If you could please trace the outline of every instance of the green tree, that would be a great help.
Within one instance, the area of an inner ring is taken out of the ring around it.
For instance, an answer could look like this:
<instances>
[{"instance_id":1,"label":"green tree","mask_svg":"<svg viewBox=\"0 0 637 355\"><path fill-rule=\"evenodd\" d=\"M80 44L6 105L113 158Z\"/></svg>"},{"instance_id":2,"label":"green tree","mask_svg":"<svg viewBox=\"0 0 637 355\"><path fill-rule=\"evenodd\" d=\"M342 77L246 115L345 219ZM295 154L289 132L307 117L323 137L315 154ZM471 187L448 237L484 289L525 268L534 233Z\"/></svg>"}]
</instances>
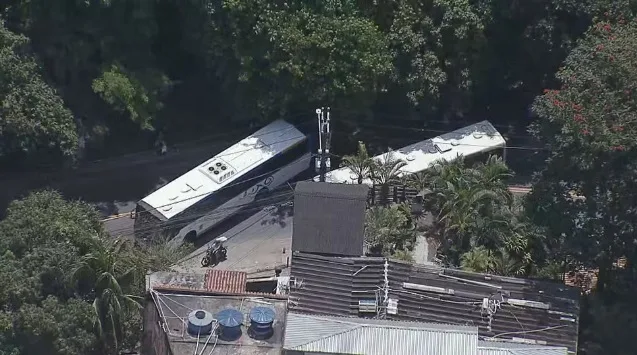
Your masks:
<instances>
[{"instance_id":1,"label":"green tree","mask_svg":"<svg viewBox=\"0 0 637 355\"><path fill-rule=\"evenodd\" d=\"M0 22L0 90L0 147L0 157L13 159L12 164L24 159L26 163L59 163L74 156L78 145L76 126L72 115L56 92L44 81L40 67L27 48L28 41L26 37L11 32L5 28L4 22Z\"/></svg>"},{"instance_id":2,"label":"green tree","mask_svg":"<svg viewBox=\"0 0 637 355\"><path fill-rule=\"evenodd\" d=\"M85 294L92 302L94 313L94 323L96 332L105 347L118 351L122 349L125 317L131 311L141 307L139 302L141 298L130 293L134 288L137 270L133 261L133 253L128 242L121 239L117 239L108 243L101 248L83 256L73 274L73 279L78 283L79 291Z\"/></svg>"},{"instance_id":3,"label":"green tree","mask_svg":"<svg viewBox=\"0 0 637 355\"><path fill-rule=\"evenodd\" d=\"M354 6L337 6L340 2L331 2L330 5L313 7L309 2L293 1L284 5L260 0L234 0L222 2L212 26L219 40L211 50L217 62L222 63L225 72L237 76L226 82L239 90L236 99L241 101L243 106L269 118L293 107L312 107L328 103L333 106L350 107L360 110L367 108L382 88L392 69L391 56L386 38L372 22L358 14ZM245 106L246 97L257 105ZM229 53L233 56L229 62Z\"/></svg>"},{"instance_id":4,"label":"green tree","mask_svg":"<svg viewBox=\"0 0 637 355\"><path fill-rule=\"evenodd\" d=\"M401 159L397 157L393 151L390 150L379 159L374 159L370 167L370 176L373 183L380 186L381 190L380 198L381 204L385 205L389 204L389 195L390 187L393 183L397 183L401 181L401 169L407 165L407 163Z\"/></svg>"},{"instance_id":5,"label":"green tree","mask_svg":"<svg viewBox=\"0 0 637 355\"><path fill-rule=\"evenodd\" d=\"M486 163L481 163L474 166L467 166L464 159L457 159L451 162L442 161L435 164L428 173L430 182L429 191L424 197L424 208L434 216L434 223L427 228L428 235L436 239L441 245L439 252L447 264L459 265L464 254L480 246L490 253L497 253L490 256L491 262L473 262L467 264L493 265L497 259L491 258L496 254L502 260L511 254L527 268L530 261L530 240L533 234L523 218L513 210L513 198L505 183L510 174L502 160L492 156L487 159ZM473 259L477 258L484 259L485 254L476 249L475 254L468 254L465 258ZM489 269L485 265L482 269Z\"/></svg>"},{"instance_id":6,"label":"green tree","mask_svg":"<svg viewBox=\"0 0 637 355\"><path fill-rule=\"evenodd\" d=\"M364 179L369 178L370 172L373 162L371 158L368 153L367 149L364 143L359 141L358 144L358 149L356 155L349 155L343 157L342 164L347 167L355 174L358 184L362 184Z\"/></svg>"},{"instance_id":7,"label":"green tree","mask_svg":"<svg viewBox=\"0 0 637 355\"><path fill-rule=\"evenodd\" d=\"M593 27L579 46L569 56L558 76L564 86L559 90L548 90L535 101L534 109L540 118L532 131L546 146L551 154L533 187L529 207L538 225L546 226L553 255L562 259L569 259L572 266L581 265L600 267L600 286L607 282L606 272L612 270L612 263L620 256L633 257L632 245L633 227L637 217L634 213L636 196L633 188L636 168L634 160L637 145L634 139L636 131L637 103L633 94L637 77L637 67L632 59L635 54L637 27L633 21L627 24L600 22Z\"/></svg>"},{"instance_id":8,"label":"green tree","mask_svg":"<svg viewBox=\"0 0 637 355\"><path fill-rule=\"evenodd\" d=\"M430 112L440 110L451 115L463 114L469 107L472 94L472 74L479 55L486 43L483 32L486 18L470 0L447 0L419 1L403 0L397 2L388 35L394 56L395 75L393 81L399 91L404 92L412 104L418 106L425 112Z\"/></svg>"},{"instance_id":9,"label":"green tree","mask_svg":"<svg viewBox=\"0 0 637 355\"><path fill-rule=\"evenodd\" d=\"M395 204L391 206L375 206L367 210L365 220L365 240L368 251L372 254L379 254L387 256L393 255L397 253L403 260L405 257L405 252L412 249L415 243L416 234L415 227L410 214L409 206L403 205Z\"/></svg>"},{"instance_id":10,"label":"green tree","mask_svg":"<svg viewBox=\"0 0 637 355\"><path fill-rule=\"evenodd\" d=\"M92 327L93 317L90 304L74 297L76 290L69 282L68 277L82 255L100 246L102 229L97 212L88 205L77 202L65 202L58 193L46 191L33 194L22 200L14 201L8 208L6 218L0 222L0 274L4 287L0 294L0 318L8 322L0 330L1 336L16 354L44 353L57 355L86 354L102 353Z\"/></svg>"},{"instance_id":11,"label":"green tree","mask_svg":"<svg viewBox=\"0 0 637 355\"><path fill-rule=\"evenodd\" d=\"M146 76L147 81L151 80L152 82L145 85L131 74L127 74L119 65L113 65L107 70L103 71L101 75L92 81L92 89L96 93L116 110L128 114L132 120L140 125L144 129L153 129L153 121L157 113L163 106L159 96L163 88L170 84L168 78L161 74L149 72Z\"/></svg>"},{"instance_id":12,"label":"green tree","mask_svg":"<svg viewBox=\"0 0 637 355\"><path fill-rule=\"evenodd\" d=\"M613 21L599 21L587 31L586 36L571 53L557 75L562 87L556 90L548 90L536 99L533 108L539 119L531 131L550 151L546 164L538 174L528 201L527 209L536 224L545 228L549 259L564 266L565 272L582 267L599 270L596 288L583 305L580 346L588 354L628 354L634 343L635 321L633 303L635 272L637 249L634 242L635 228L637 221L637 191L635 184L637 176L637 144L634 138L637 131L637 102L634 95L637 79L637 66L634 61L637 50L637 22L616 17ZM627 264L624 270L617 270L613 263L621 256L626 256Z\"/></svg>"}]
</instances>

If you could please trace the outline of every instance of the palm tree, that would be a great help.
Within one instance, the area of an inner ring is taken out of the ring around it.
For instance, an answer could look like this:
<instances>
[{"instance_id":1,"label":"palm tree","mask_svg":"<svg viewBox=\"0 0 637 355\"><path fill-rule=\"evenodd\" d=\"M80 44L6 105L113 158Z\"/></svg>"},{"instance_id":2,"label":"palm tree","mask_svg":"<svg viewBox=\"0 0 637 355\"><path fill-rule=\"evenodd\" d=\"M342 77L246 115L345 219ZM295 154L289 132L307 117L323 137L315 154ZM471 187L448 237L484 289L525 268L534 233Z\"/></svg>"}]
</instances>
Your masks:
<instances>
[{"instance_id":1,"label":"palm tree","mask_svg":"<svg viewBox=\"0 0 637 355\"><path fill-rule=\"evenodd\" d=\"M512 257L509 252L503 249L492 251L482 246L479 246L467 252L462 255L460 265L462 269L474 272L494 274L504 276L518 276L524 272L524 267L522 262Z\"/></svg>"},{"instance_id":2,"label":"palm tree","mask_svg":"<svg viewBox=\"0 0 637 355\"><path fill-rule=\"evenodd\" d=\"M511 233L516 233L515 222L515 216L511 213L512 195L508 190L504 180L510 175L508 169L501 160L491 156L486 163L477 165L473 167L465 167L463 158L450 162L441 161L434 164L429 173L431 193L425 196L424 206L436 217L433 231L442 247L441 251L452 265L461 261L460 257L473 248L484 246L491 250L495 250L504 246L505 241L518 240L512 237Z\"/></svg>"},{"instance_id":3,"label":"palm tree","mask_svg":"<svg viewBox=\"0 0 637 355\"><path fill-rule=\"evenodd\" d=\"M489 250L485 248L480 246L473 249L465 253L461 256L460 263L461 268L468 271L482 273L489 273L493 268L494 263L493 257Z\"/></svg>"},{"instance_id":4,"label":"palm tree","mask_svg":"<svg viewBox=\"0 0 637 355\"><path fill-rule=\"evenodd\" d=\"M373 163L373 161L369 155L365 145L362 141L358 141L358 146L357 155L348 155L343 157L343 164L351 170L355 175L357 179L358 184L362 184L364 179L368 177L370 172L370 169Z\"/></svg>"},{"instance_id":5,"label":"palm tree","mask_svg":"<svg viewBox=\"0 0 637 355\"><path fill-rule=\"evenodd\" d=\"M415 228L408 214L401 205L394 205L389 207L377 206L371 208L366 212L365 221L365 240L367 248L370 254L387 256L392 255L401 250L405 250L412 246L415 241Z\"/></svg>"},{"instance_id":6,"label":"palm tree","mask_svg":"<svg viewBox=\"0 0 637 355\"><path fill-rule=\"evenodd\" d=\"M122 319L128 311L142 308L138 300L142 299L127 292L133 288L136 276L136 270L131 260L133 260L129 243L121 239L116 239L104 247L84 256L72 274L73 281L79 285L78 289L88 298L92 298L92 302L95 313L95 332L106 348L114 352L120 349L123 336L123 324Z\"/></svg>"},{"instance_id":7,"label":"palm tree","mask_svg":"<svg viewBox=\"0 0 637 355\"><path fill-rule=\"evenodd\" d=\"M381 203L384 205L388 204L389 198L389 189L391 184L400 181L401 170L407 163L401 159L397 158L392 150L390 150L383 155L381 159L375 160L370 169L371 178L374 183L380 185L381 189Z\"/></svg>"}]
</instances>

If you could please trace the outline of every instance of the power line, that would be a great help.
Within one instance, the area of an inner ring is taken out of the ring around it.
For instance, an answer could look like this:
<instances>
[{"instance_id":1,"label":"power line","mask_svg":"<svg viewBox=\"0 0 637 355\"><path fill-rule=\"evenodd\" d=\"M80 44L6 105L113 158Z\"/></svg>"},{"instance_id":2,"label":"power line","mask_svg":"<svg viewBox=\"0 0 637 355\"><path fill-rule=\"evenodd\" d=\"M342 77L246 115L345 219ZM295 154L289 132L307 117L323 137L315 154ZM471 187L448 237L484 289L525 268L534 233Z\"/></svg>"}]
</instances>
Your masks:
<instances>
[{"instance_id":1,"label":"power line","mask_svg":"<svg viewBox=\"0 0 637 355\"><path fill-rule=\"evenodd\" d=\"M208 192L205 193L189 197L185 199L179 200L169 203L155 207L153 209L158 209L166 207L189 200L197 198L208 195L215 192ZM264 176L282 169L284 167L281 167L254 177L250 179L241 181L233 184L225 185L222 189L240 184L246 181L257 179ZM538 148L519 146L506 146L506 149L533 150L531 151L546 150L542 148ZM492 147L489 145L483 145L463 143L456 144L460 146L485 147ZM329 155L340 158L344 158L344 155L337 155L329 152ZM150 213L149 211L145 211L143 212ZM311 157L315 157L314 153ZM222 191L221 189L217 191Z\"/></svg>"},{"instance_id":2,"label":"power line","mask_svg":"<svg viewBox=\"0 0 637 355\"><path fill-rule=\"evenodd\" d=\"M46 171L47 174L65 173L65 172L81 174L83 169L91 169L89 173L97 173L111 170L115 170L112 168L108 168L93 170L91 165L96 164L100 164L112 162L122 158L131 157L154 151L153 149L145 150L121 155L104 159L85 162L83 166L79 167L77 171L61 169L56 170ZM225 137L235 132L239 132L239 129L221 134L210 135L205 137L190 141L187 141L173 147L178 147L190 145L219 137L220 138ZM8 179L13 178L15 179L24 174L29 175L35 173L33 171L20 174L19 172L16 176L12 176L8 173L0 175L0 179ZM290 128L283 128L259 134L252 134L248 136L257 137L282 131L292 129ZM307 120L294 125L295 128L304 126L314 122L312 120ZM229 140L215 144L215 147L232 143L237 144L241 139L238 141L229 141ZM263 128L267 126L267 125L260 127Z\"/></svg>"},{"instance_id":3,"label":"power line","mask_svg":"<svg viewBox=\"0 0 637 355\"><path fill-rule=\"evenodd\" d=\"M247 211L244 207L253 207L249 210L256 208L261 208L270 205L270 202L276 201L284 197L294 196L292 192L287 192L261 199L252 201L230 207L220 207L203 212L195 213L197 214L188 215L166 221L161 221L157 219L157 224L163 228L165 226L170 227L166 229L173 229L181 226L185 226L198 220L203 218L202 223L206 220L214 219L215 217L222 216L228 211L240 210ZM152 229L156 226L150 226L147 228L134 228L132 229L128 227L112 231L114 232L131 231L133 230L141 232L150 231L146 229ZM284 191L282 187L279 191Z\"/></svg>"},{"instance_id":4,"label":"power line","mask_svg":"<svg viewBox=\"0 0 637 355\"><path fill-rule=\"evenodd\" d=\"M233 183L223 186L218 190L210 192L207 192L189 197L184 199L174 201L163 205L157 206L150 206L155 210L162 208L168 207L176 204L194 199L207 196L213 193L222 191L225 189L245 183L249 181L255 180L260 178L274 173L286 167L286 165L266 172L248 179L243 179ZM312 159L315 155L311 154L309 159ZM153 193L158 192L161 188L153 192ZM151 213L150 211L146 211L144 212ZM300 160L298 158L295 162Z\"/></svg>"}]
</instances>

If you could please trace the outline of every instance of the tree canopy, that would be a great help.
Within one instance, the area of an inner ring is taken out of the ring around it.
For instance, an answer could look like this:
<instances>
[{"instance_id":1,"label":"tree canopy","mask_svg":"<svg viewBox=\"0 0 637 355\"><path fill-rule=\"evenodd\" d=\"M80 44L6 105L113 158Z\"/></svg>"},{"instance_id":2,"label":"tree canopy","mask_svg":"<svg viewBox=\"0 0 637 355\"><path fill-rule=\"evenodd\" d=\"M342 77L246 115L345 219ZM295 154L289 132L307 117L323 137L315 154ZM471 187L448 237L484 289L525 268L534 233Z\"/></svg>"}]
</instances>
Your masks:
<instances>
[{"instance_id":1,"label":"tree canopy","mask_svg":"<svg viewBox=\"0 0 637 355\"><path fill-rule=\"evenodd\" d=\"M11 204L4 220L0 221L0 278L4 281L0 294L0 353L13 355L30 354L74 355L81 354L109 355L123 349L134 349L139 339L141 328L141 315L138 308L143 294L144 276L147 270L157 270L166 266L163 260L156 262L161 253L137 249L125 240L114 240L105 233L96 210L86 203L66 201L55 191L36 192ZM170 258L173 262L182 255L177 252Z\"/></svg>"},{"instance_id":2,"label":"tree canopy","mask_svg":"<svg viewBox=\"0 0 637 355\"><path fill-rule=\"evenodd\" d=\"M297 124L313 120L316 106L331 106L336 129L332 154L345 156L342 162L354 170L358 184L368 180L382 187L382 203L368 211L366 241L379 254L408 259L419 232L436 241L440 259L447 266L506 275L551 278L581 269L598 271L597 288L583 299L580 352L589 354L632 354L635 346L635 290L637 202L637 62L637 6L634 0L437 0L355 1L177 0L106 1L7 0L0 4L0 164L3 172L23 169L37 175L44 166L64 167L114 154L146 149L158 136L172 143L212 134L223 136L231 128L283 118ZM0 354L103 354L132 346L139 323L140 270L165 268L173 258L158 246L143 251L123 241L108 239L93 208L83 203L65 201L58 193L38 192L13 203L0 223L0 279L7 281L0 291ZM355 156L337 135L353 138L356 126L387 145L406 145L411 131L420 140L487 117L507 137L510 152L544 151L548 158L538 165L514 158L536 172L530 194L522 202L507 189L513 172L497 157L476 164L462 159L432 166L427 172L404 179L401 169L405 163L389 153L377 162L370 158L373 142L360 143ZM432 220L426 225L405 206L389 204L389 184L409 184L422 194L422 206Z\"/></svg>"}]
</instances>

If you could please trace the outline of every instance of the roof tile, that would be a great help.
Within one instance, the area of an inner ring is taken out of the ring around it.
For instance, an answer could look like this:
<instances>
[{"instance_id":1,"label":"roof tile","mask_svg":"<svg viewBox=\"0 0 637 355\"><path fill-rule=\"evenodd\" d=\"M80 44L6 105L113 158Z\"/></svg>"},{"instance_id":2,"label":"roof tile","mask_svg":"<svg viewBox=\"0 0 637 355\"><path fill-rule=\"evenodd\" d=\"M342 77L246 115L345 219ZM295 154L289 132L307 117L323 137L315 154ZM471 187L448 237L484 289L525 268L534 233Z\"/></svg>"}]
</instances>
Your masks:
<instances>
[{"instance_id":1,"label":"roof tile","mask_svg":"<svg viewBox=\"0 0 637 355\"><path fill-rule=\"evenodd\" d=\"M207 271L205 278L204 286L204 290L227 293L242 293L246 292L246 286L247 274L246 272L225 270L218 270L212 269Z\"/></svg>"}]
</instances>

